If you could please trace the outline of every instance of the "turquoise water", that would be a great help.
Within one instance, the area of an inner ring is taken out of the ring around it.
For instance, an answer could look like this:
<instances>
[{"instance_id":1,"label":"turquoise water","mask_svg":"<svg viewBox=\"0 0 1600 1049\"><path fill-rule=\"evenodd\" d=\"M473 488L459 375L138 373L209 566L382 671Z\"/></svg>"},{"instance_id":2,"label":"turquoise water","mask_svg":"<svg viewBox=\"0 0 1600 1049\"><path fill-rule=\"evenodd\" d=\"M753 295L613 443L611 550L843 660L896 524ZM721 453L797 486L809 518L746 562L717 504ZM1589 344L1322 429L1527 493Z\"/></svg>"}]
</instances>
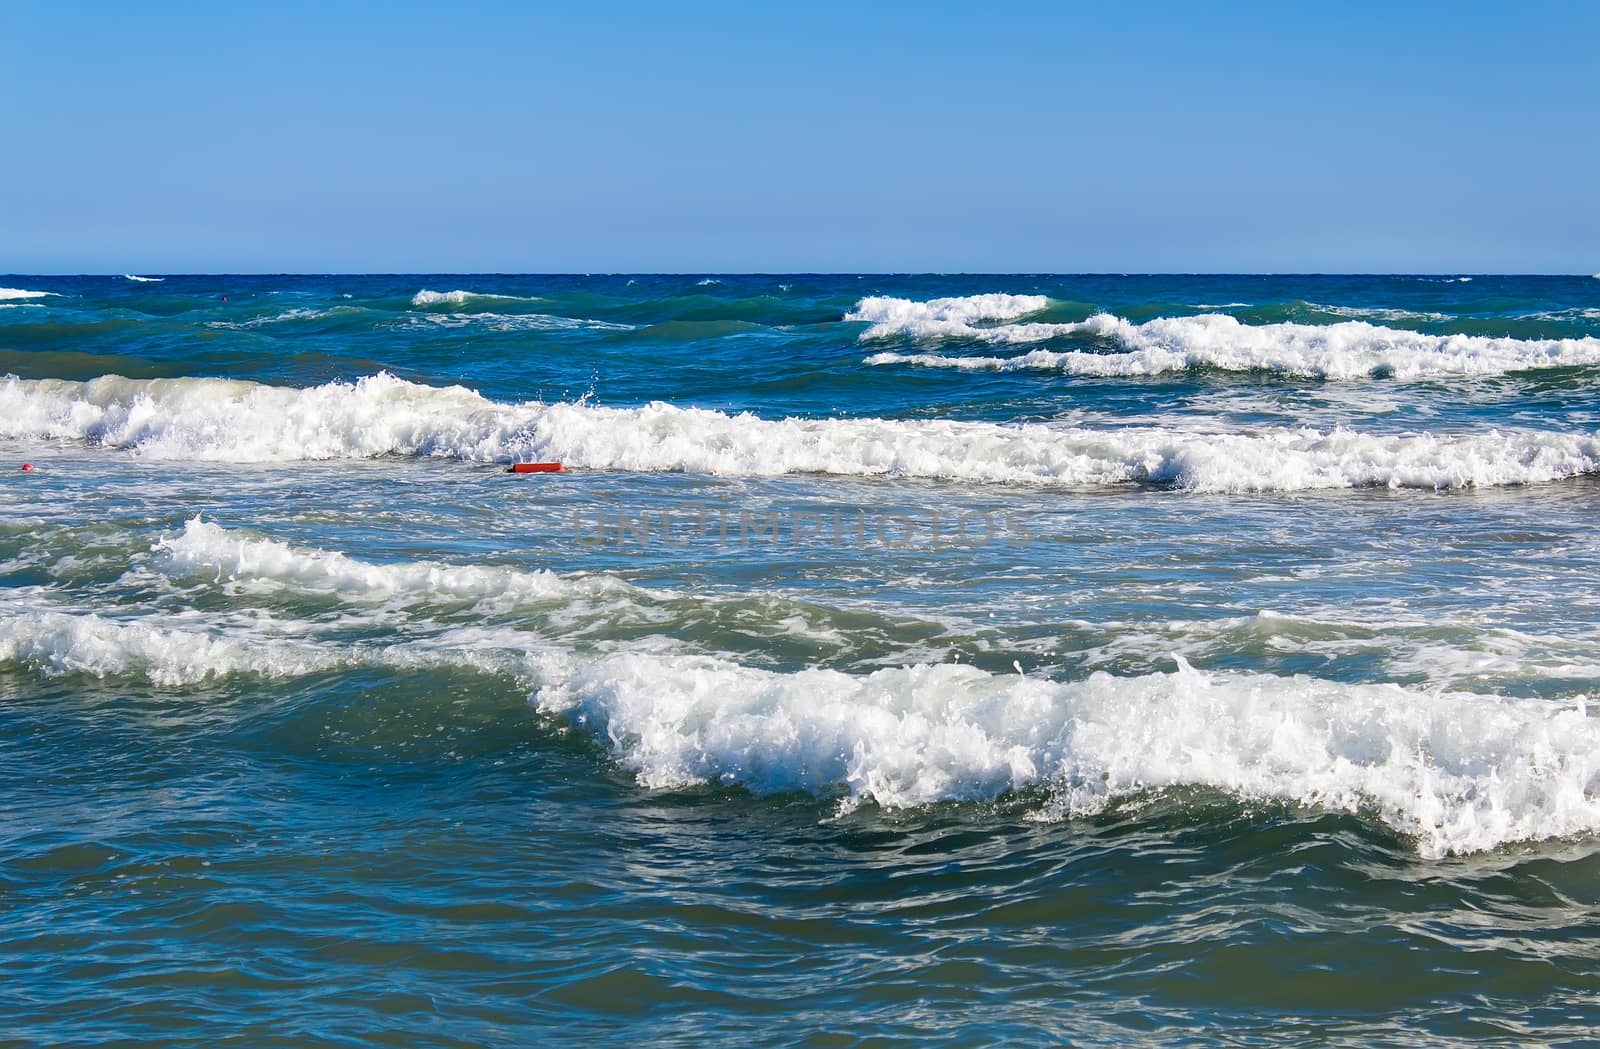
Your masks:
<instances>
[{"instance_id":1,"label":"turquoise water","mask_svg":"<svg viewBox=\"0 0 1600 1049\"><path fill-rule=\"evenodd\" d=\"M5 1044L523 1045L538 1041L764 1044L1443 1044L1587 1041L1600 1015L1600 729L1589 708L1599 689L1600 281L1588 277L425 276L0 277L0 719ZM563 474L508 476L524 460L562 460Z\"/></svg>"}]
</instances>

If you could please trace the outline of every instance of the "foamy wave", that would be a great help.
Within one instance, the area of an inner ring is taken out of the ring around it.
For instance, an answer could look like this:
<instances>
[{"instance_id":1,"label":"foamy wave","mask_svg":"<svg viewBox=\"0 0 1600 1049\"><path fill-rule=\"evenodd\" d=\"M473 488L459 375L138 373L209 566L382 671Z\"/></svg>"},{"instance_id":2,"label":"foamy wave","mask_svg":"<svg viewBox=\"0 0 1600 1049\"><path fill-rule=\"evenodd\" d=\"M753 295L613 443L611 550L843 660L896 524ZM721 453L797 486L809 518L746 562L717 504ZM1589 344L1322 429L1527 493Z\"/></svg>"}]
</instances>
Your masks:
<instances>
[{"instance_id":1,"label":"foamy wave","mask_svg":"<svg viewBox=\"0 0 1600 1049\"><path fill-rule=\"evenodd\" d=\"M576 330L625 331L634 329L634 325L624 323L537 313L527 314L507 314L491 312L474 313L432 313L408 316L405 322L413 324L429 324L445 328L476 327L503 332L533 330Z\"/></svg>"},{"instance_id":2,"label":"foamy wave","mask_svg":"<svg viewBox=\"0 0 1600 1049\"><path fill-rule=\"evenodd\" d=\"M197 517L187 522L182 532L162 539L157 548L166 569L177 574L201 576L213 580L268 582L291 587L298 592L333 593L348 597L440 602L464 601L518 604L568 598L581 594L630 591L635 588L611 576L561 576L552 572L476 566L454 566L423 561L380 564L357 561L337 551L299 549L275 540L241 536Z\"/></svg>"},{"instance_id":3,"label":"foamy wave","mask_svg":"<svg viewBox=\"0 0 1600 1049\"><path fill-rule=\"evenodd\" d=\"M0 612L0 662L28 666L48 675L80 673L100 677L135 673L161 686L178 686L247 672L275 677L304 675L333 668L343 662L336 655L313 645L256 638L228 638L182 628L139 621L130 622L52 611Z\"/></svg>"},{"instance_id":4,"label":"foamy wave","mask_svg":"<svg viewBox=\"0 0 1600 1049\"><path fill-rule=\"evenodd\" d=\"M991 293L970 296L941 298L921 302L894 297L880 296L864 298L842 319L853 322L869 322L873 325L860 335L862 339L874 339L900 334L928 337L971 336L976 333L1001 331L1001 328L977 328L978 322L1011 320L1044 310L1050 302L1046 296ZM1061 325L1026 325L1026 329L1057 328Z\"/></svg>"},{"instance_id":5,"label":"foamy wave","mask_svg":"<svg viewBox=\"0 0 1600 1049\"><path fill-rule=\"evenodd\" d=\"M1082 322L1071 324L1007 326L1024 330L970 329L973 337L989 341L1034 341L1032 329L1050 328L1041 338L1069 334L1107 339L1127 349L1121 353L1034 350L1014 357L881 353L866 357L867 364L914 364L918 366L1001 371L1044 370L1099 377L1134 377L1198 368L1234 371L1262 371L1332 380L1378 376L1413 379L1496 375L1532 369L1600 365L1600 338L1529 340L1461 335L1435 335L1394 329L1358 321L1319 325L1288 323L1250 326L1224 314L1158 319L1138 324L1104 313Z\"/></svg>"},{"instance_id":6,"label":"foamy wave","mask_svg":"<svg viewBox=\"0 0 1600 1049\"><path fill-rule=\"evenodd\" d=\"M124 279L135 282L163 282L165 278L141 276L132 274L123 274Z\"/></svg>"},{"instance_id":7,"label":"foamy wave","mask_svg":"<svg viewBox=\"0 0 1600 1049\"><path fill-rule=\"evenodd\" d=\"M413 307L425 307L443 305L463 306L474 300L483 300L538 301L537 297L526 297L489 293L482 293L465 290L453 290L444 292L422 289L413 296L411 303Z\"/></svg>"},{"instance_id":8,"label":"foamy wave","mask_svg":"<svg viewBox=\"0 0 1600 1049\"><path fill-rule=\"evenodd\" d=\"M1370 307L1353 307L1312 303L1306 303L1308 307L1319 312L1355 319L1389 321L1425 321L1440 322L1455 319L1455 314L1426 311L1415 311L1398 308Z\"/></svg>"},{"instance_id":9,"label":"foamy wave","mask_svg":"<svg viewBox=\"0 0 1600 1049\"><path fill-rule=\"evenodd\" d=\"M54 296L58 293L10 288L0 288L0 300L30 299Z\"/></svg>"},{"instance_id":10,"label":"foamy wave","mask_svg":"<svg viewBox=\"0 0 1600 1049\"><path fill-rule=\"evenodd\" d=\"M1600 827L1600 726L1580 708L1458 694L1425 694L1386 685L1347 685L1300 677L1203 674L1183 664L1177 672L1124 679L1100 673L1075 684L993 675L958 665L913 666L858 676L827 670L780 674L704 657L625 654L611 655L537 692L542 710L580 718L648 788L722 782L760 793L805 791L900 807L955 800L984 800L1029 787L1049 791L1056 815L1091 813L1120 798L1168 788L1205 787L1247 799L1274 800L1376 815L1416 839L1425 855L1479 851L1513 841L1595 833Z\"/></svg>"},{"instance_id":11,"label":"foamy wave","mask_svg":"<svg viewBox=\"0 0 1600 1049\"><path fill-rule=\"evenodd\" d=\"M1600 472L1600 440L1593 435L1535 431L1493 431L1470 435L1374 435L1341 430L1267 429L1251 433L1206 433L1151 426L1101 430L940 420L828 419L767 419L656 403L638 408L607 408L578 403L500 405L462 387L434 388L382 374L357 381L299 389L220 379L132 379L110 376L84 382L8 379L0 383L0 435L40 439L77 439L158 458L259 462L400 455L496 462L557 459L574 468L761 476L813 473L1075 486L1144 482L1208 492L1276 491L1361 486L1448 488L1542 482Z\"/></svg>"},{"instance_id":12,"label":"foamy wave","mask_svg":"<svg viewBox=\"0 0 1600 1049\"><path fill-rule=\"evenodd\" d=\"M190 686L239 674L289 678L355 666L395 668L460 667L500 676L528 690L537 708L588 733L649 789L675 789L715 782L761 795L792 791L895 809L952 801L988 801L1022 790L1044 795L1043 819L1092 814L1121 799L1174 788L1208 788L1246 800L1294 804L1371 815L1415 839L1425 856L1476 852L1511 842L1600 833L1600 727L1583 705L1413 691L1390 685L1350 685L1303 677L1201 673L1181 663L1178 672L1119 678L1100 672L1076 683L990 673L955 664L915 665L860 675L817 669L782 674L703 655L631 650L593 658L546 647L524 633L466 628L392 645L234 636L156 618L129 621L45 610L0 609L0 662L48 675L137 676L164 687Z\"/></svg>"},{"instance_id":13,"label":"foamy wave","mask_svg":"<svg viewBox=\"0 0 1600 1049\"><path fill-rule=\"evenodd\" d=\"M243 330L285 322L318 319L330 316L340 312L354 312L353 307L336 307L329 309L316 309L300 307L287 310L276 314L257 317L239 321L210 321L205 323L207 327L216 329Z\"/></svg>"}]
</instances>

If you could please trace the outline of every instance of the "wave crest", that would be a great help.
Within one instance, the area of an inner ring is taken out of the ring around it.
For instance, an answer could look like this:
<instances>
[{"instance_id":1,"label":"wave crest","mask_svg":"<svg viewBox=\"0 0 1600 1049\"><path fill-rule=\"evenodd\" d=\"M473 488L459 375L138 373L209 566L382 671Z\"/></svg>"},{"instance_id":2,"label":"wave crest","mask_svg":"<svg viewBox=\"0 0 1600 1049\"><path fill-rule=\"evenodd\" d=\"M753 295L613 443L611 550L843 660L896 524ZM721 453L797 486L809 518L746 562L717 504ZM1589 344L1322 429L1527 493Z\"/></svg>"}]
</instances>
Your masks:
<instances>
[{"instance_id":1,"label":"wave crest","mask_svg":"<svg viewBox=\"0 0 1600 1049\"><path fill-rule=\"evenodd\" d=\"M8 379L0 384L0 434L13 437L81 440L157 458L265 462L386 456L438 457L483 462L555 458L575 468L754 476L808 473L903 477L1078 487L1140 482L1203 492L1279 491L1366 486L1440 489L1544 482L1600 472L1600 439L1591 434L1517 430L1464 435L1378 434L1279 428L1246 433L1213 433L1152 426L1100 430L945 420L763 418L655 403L635 408L606 408L582 403L500 404L462 387L433 388L382 375L300 389L221 379L128 379L111 375L84 382Z\"/></svg>"},{"instance_id":2,"label":"wave crest","mask_svg":"<svg viewBox=\"0 0 1600 1049\"><path fill-rule=\"evenodd\" d=\"M461 289L442 292L426 289L417 292L411 300L411 306L421 308L443 305L464 306L475 300L492 301L539 301L538 297L528 297L476 292Z\"/></svg>"},{"instance_id":3,"label":"wave crest","mask_svg":"<svg viewBox=\"0 0 1600 1049\"><path fill-rule=\"evenodd\" d=\"M1600 833L1600 726L1583 705L1259 674L1201 672L1179 659L1176 672L1120 677L1100 672L1074 682L996 673L954 663L915 664L857 674L828 669L785 671L755 668L718 655L683 652L660 639L611 653L551 643L523 630L469 626L344 642L336 629L315 633L258 615L245 632L192 614L125 619L0 603L0 662L55 675L132 676L169 688L249 674L282 679L359 666L405 670L434 667L474 669L523 689L542 712L590 735L648 789L677 789L711 782L763 794L797 792L896 809L952 801L991 801L1021 791L1043 795L1042 819L1092 814L1121 799L1171 789L1202 788L1250 801L1270 801L1370 815L1411 836L1429 856L1480 851L1516 841ZM179 570L282 581L301 591L332 591L344 598L442 592L449 598L554 593L572 581L490 567L360 563L339 552L305 551L193 521L157 549Z\"/></svg>"},{"instance_id":4,"label":"wave crest","mask_svg":"<svg viewBox=\"0 0 1600 1049\"><path fill-rule=\"evenodd\" d=\"M1349 685L1302 677L1205 674L1181 663L1178 672L1121 679L1101 672L1072 684L996 675L951 664L903 667L857 676L826 669L779 674L704 657L615 654L537 692L542 710L582 718L646 787L673 788L709 782L739 786L757 793L807 791L903 807L955 800L986 800L1028 787L1049 791L1054 815L1089 814L1120 798L1168 788L1205 787L1246 799L1267 799L1376 815L1396 829L1415 836L1426 855L1479 851L1514 841L1600 831L1600 727L1583 709L1462 694L1422 694L1390 685Z\"/></svg>"},{"instance_id":5,"label":"wave crest","mask_svg":"<svg viewBox=\"0 0 1600 1049\"><path fill-rule=\"evenodd\" d=\"M1435 335L1352 321L1323 325L1285 323L1251 326L1225 314L1157 319L1138 324L1104 313L1076 323L1012 325L947 332L991 343L1038 341L1068 335L1102 339L1120 346L1124 352L1034 350L1016 357L881 353L866 357L866 364L911 364L920 366L993 371L1044 370L1092 377L1134 377L1201 368L1229 371L1257 371L1325 379L1388 377L1406 380L1497 375L1525 370L1600 365L1600 338L1533 340L1461 335Z\"/></svg>"}]
</instances>

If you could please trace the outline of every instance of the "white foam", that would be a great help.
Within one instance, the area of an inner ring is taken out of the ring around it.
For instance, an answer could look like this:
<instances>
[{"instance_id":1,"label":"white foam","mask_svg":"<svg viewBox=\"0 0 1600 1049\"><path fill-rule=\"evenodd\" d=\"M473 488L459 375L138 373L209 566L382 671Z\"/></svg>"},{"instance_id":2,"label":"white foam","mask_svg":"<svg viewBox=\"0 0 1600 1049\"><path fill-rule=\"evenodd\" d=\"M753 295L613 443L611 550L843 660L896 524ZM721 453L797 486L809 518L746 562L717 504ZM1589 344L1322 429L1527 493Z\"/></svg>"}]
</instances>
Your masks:
<instances>
[{"instance_id":1,"label":"white foam","mask_svg":"<svg viewBox=\"0 0 1600 1049\"><path fill-rule=\"evenodd\" d=\"M1104 339L1123 347L1126 353L1036 350L1014 357L881 353L866 357L867 364L914 364L919 366L1000 371L1043 370L1098 377L1134 377L1198 368L1234 371L1257 371L1329 379L1351 379L1378 375L1407 380L1495 375L1533 369L1600 365L1600 338L1537 340L1418 333L1355 321L1321 325L1286 323L1252 326L1222 314L1156 319L1138 325L1106 313L1075 324L1028 325L970 329L970 337L990 342L1025 342L1067 334Z\"/></svg>"},{"instance_id":2,"label":"white foam","mask_svg":"<svg viewBox=\"0 0 1600 1049\"><path fill-rule=\"evenodd\" d=\"M990 293L963 297L939 298L922 302L893 297L879 296L864 298L842 319L853 322L869 322L873 325L860 335L863 340L902 334L927 337L965 336L977 332L995 332L1003 329L974 327L981 322L1011 320L1044 310L1050 302L1046 296ZM1028 325L1029 329L1062 327L1058 325Z\"/></svg>"},{"instance_id":3,"label":"white foam","mask_svg":"<svg viewBox=\"0 0 1600 1049\"><path fill-rule=\"evenodd\" d=\"M289 309L276 314L252 318L239 321L206 321L206 327L221 329L241 330L275 324L280 322L319 319L340 312L354 312L354 307L334 307L326 310L300 307Z\"/></svg>"},{"instance_id":4,"label":"white foam","mask_svg":"<svg viewBox=\"0 0 1600 1049\"><path fill-rule=\"evenodd\" d=\"M124 274L124 279L135 282L163 282L165 278L140 276L131 274Z\"/></svg>"},{"instance_id":5,"label":"white foam","mask_svg":"<svg viewBox=\"0 0 1600 1049\"><path fill-rule=\"evenodd\" d=\"M298 592L333 593L348 598L488 602L517 604L568 598L581 594L634 591L633 587L611 576L563 576L547 571L525 571L487 566L456 566L424 561L377 564L354 560L340 552L296 548L275 540L242 536L196 517L186 523L182 532L162 539L157 547L165 569L176 574L200 576L212 581L231 580L265 581L290 587Z\"/></svg>"},{"instance_id":6,"label":"white foam","mask_svg":"<svg viewBox=\"0 0 1600 1049\"><path fill-rule=\"evenodd\" d=\"M173 625L154 617L131 622L45 610L0 611L0 662L26 665L48 675L79 673L100 677L136 673L161 686L185 685L239 673L254 673L276 677L304 675L337 666L342 661L328 651L303 643L215 635Z\"/></svg>"},{"instance_id":7,"label":"white foam","mask_svg":"<svg viewBox=\"0 0 1600 1049\"><path fill-rule=\"evenodd\" d=\"M422 289L413 296L411 303L413 307L425 307L443 305L463 306L474 300L538 301L538 297L526 297L489 293L482 293L465 290L453 290L444 292Z\"/></svg>"},{"instance_id":8,"label":"white foam","mask_svg":"<svg viewBox=\"0 0 1600 1049\"><path fill-rule=\"evenodd\" d=\"M667 790L714 782L763 794L796 791L895 808L954 801L988 801L1019 790L1043 794L1045 818L1091 814L1120 799L1176 788L1209 788L1248 801L1279 802L1368 814L1411 836L1425 855L1474 852L1517 841L1600 833L1600 728L1581 697L1562 703L1255 674L1207 674L1180 662L1177 672L1122 677L1099 673L1071 683L947 664L900 666L861 675L820 669L785 672L754 668L652 638L606 654L559 647L518 628L457 627L399 641L338 641L340 618L316 627L255 616L244 629L188 611L129 620L0 602L0 661L46 674L134 675L169 688L242 674L291 678L351 666L465 668L503 676L526 688L537 708L590 734L646 787ZM337 552L299 550L271 540L243 538L196 519L158 548L170 571L283 584L347 598L439 596L469 599L559 596L575 583L540 573L426 563L364 564Z\"/></svg>"},{"instance_id":9,"label":"white foam","mask_svg":"<svg viewBox=\"0 0 1600 1049\"><path fill-rule=\"evenodd\" d=\"M537 313L527 314L506 314L491 312L473 313L431 313L406 316L406 322L412 324L425 324L448 328L467 327L479 327L502 332L533 330L586 330L619 331L633 330L635 326L624 323Z\"/></svg>"},{"instance_id":10,"label":"white foam","mask_svg":"<svg viewBox=\"0 0 1600 1049\"><path fill-rule=\"evenodd\" d=\"M1075 486L1144 482L1210 492L1274 491L1361 486L1445 488L1542 482L1600 472L1600 441L1594 434L1512 430L1459 435L1365 433L1276 428L1244 433L1217 433L1153 426L1101 430L945 420L767 419L657 403L635 408L608 408L582 403L500 405L462 387L429 387L382 374L357 381L299 389L220 379L130 379L108 376L85 382L9 379L0 382L0 435L36 439L77 439L154 458L254 462L399 456L444 457L474 461L559 460L574 468L758 476L813 473Z\"/></svg>"},{"instance_id":11,"label":"white foam","mask_svg":"<svg viewBox=\"0 0 1600 1049\"><path fill-rule=\"evenodd\" d=\"M1348 318L1372 321L1422 321L1441 322L1456 319L1454 314L1429 311L1415 311L1398 308L1372 307L1354 307L1313 303L1306 303L1310 309L1329 314Z\"/></svg>"},{"instance_id":12,"label":"white foam","mask_svg":"<svg viewBox=\"0 0 1600 1049\"><path fill-rule=\"evenodd\" d=\"M1208 675L1182 665L1176 673L1120 678L1100 673L1073 684L993 674L958 665L912 666L858 676L827 670L780 674L704 657L620 653L603 659L537 691L540 709L581 720L647 787L671 789L701 783L736 785L759 794L804 791L901 807L956 800L985 800L1028 787L1049 791L1054 815L1094 813L1116 799L1167 788L1206 787L1241 797L1369 813L1416 839L1425 855L1478 851L1514 841L1600 832L1600 725L1572 706L1258 675Z\"/></svg>"},{"instance_id":13,"label":"white foam","mask_svg":"<svg viewBox=\"0 0 1600 1049\"><path fill-rule=\"evenodd\" d=\"M10 288L0 288L0 300L30 299L54 296L58 293Z\"/></svg>"}]
</instances>

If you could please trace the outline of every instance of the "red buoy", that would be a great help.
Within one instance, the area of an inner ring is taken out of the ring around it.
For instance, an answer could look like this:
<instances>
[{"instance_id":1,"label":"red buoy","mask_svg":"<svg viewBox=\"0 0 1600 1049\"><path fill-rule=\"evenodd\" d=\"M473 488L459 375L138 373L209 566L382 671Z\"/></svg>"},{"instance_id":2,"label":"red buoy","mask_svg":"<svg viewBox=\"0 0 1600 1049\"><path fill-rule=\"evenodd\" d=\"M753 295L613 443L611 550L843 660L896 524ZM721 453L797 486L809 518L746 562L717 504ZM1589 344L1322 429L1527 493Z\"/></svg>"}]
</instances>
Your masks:
<instances>
[{"instance_id":1,"label":"red buoy","mask_svg":"<svg viewBox=\"0 0 1600 1049\"><path fill-rule=\"evenodd\" d=\"M30 463L24 463L21 467L21 472L34 472L34 466Z\"/></svg>"},{"instance_id":2,"label":"red buoy","mask_svg":"<svg viewBox=\"0 0 1600 1049\"><path fill-rule=\"evenodd\" d=\"M513 464L506 472L516 474L546 473L565 472L565 467L559 462L530 462Z\"/></svg>"}]
</instances>

